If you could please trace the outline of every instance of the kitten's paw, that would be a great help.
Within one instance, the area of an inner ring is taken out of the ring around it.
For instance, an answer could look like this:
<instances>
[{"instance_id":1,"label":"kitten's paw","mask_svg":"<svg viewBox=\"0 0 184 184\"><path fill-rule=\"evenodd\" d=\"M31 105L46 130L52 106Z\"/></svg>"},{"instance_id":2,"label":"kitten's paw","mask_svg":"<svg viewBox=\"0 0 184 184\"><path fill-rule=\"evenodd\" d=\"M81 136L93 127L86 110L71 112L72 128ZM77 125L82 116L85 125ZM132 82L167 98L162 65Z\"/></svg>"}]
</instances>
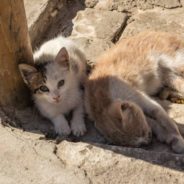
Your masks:
<instances>
[{"instance_id":1,"label":"kitten's paw","mask_svg":"<svg viewBox=\"0 0 184 184\"><path fill-rule=\"evenodd\" d=\"M59 136L66 136L70 135L71 131L71 130L68 124L66 123L59 123L61 124L56 124L54 125L55 131Z\"/></svg>"},{"instance_id":2,"label":"kitten's paw","mask_svg":"<svg viewBox=\"0 0 184 184\"><path fill-rule=\"evenodd\" d=\"M84 135L86 131L86 127L84 121L80 121L76 122L72 122L71 127L72 133L76 136L78 137Z\"/></svg>"},{"instance_id":3,"label":"kitten's paw","mask_svg":"<svg viewBox=\"0 0 184 184\"><path fill-rule=\"evenodd\" d=\"M181 137L178 137L174 138L171 144L172 145L172 149L177 153L182 154L184 154L184 139Z\"/></svg>"}]
</instances>

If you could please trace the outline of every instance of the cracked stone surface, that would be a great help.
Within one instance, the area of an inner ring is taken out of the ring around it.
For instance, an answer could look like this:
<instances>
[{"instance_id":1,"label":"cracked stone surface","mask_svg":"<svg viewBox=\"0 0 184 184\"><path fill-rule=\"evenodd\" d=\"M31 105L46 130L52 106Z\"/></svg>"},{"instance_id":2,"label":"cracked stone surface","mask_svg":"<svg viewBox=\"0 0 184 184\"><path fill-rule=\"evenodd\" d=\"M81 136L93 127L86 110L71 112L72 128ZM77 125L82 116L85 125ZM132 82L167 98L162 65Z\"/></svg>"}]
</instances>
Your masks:
<instances>
[{"instance_id":1,"label":"cracked stone surface","mask_svg":"<svg viewBox=\"0 0 184 184\"><path fill-rule=\"evenodd\" d=\"M79 37L96 38L107 40L113 40L115 34L116 36L117 32L119 32L124 25L126 21L126 14L113 11L110 11L98 10L86 8L85 10L81 11L78 12L76 16L73 20L73 24L74 24L72 33L71 35L75 37Z\"/></svg>"},{"instance_id":2,"label":"cracked stone surface","mask_svg":"<svg viewBox=\"0 0 184 184\"><path fill-rule=\"evenodd\" d=\"M106 50L107 50L114 45L110 40L106 40L106 41L102 39L96 38L92 39L85 37L75 37L71 36L70 38L75 41L76 44L80 45L80 49L84 51L85 53L86 58L89 62L90 63L93 65L94 62L95 64L95 59L102 53Z\"/></svg>"},{"instance_id":3,"label":"cracked stone surface","mask_svg":"<svg viewBox=\"0 0 184 184\"><path fill-rule=\"evenodd\" d=\"M171 32L181 34L179 35L184 36L184 31L183 33L184 25L184 9L182 8L177 8L179 9L168 10L164 10L160 11L159 9L144 11L134 15L134 16L131 17L130 22L126 27L122 34L121 38L124 37L136 34L137 33L146 30L151 30Z\"/></svg>"},{"instance_id":4,"label":"cracked stone surface","mask_svg":"<svg viewBox=\"0 0 184 184\"><path fill-rule=\"evenodd\" d=\"M91 8L92 7L97 9L110 10L116 10L120 12L133 12L139 10L145 10L152 9L156 7L160 7L166 9L170 9L180 7L182 6L182 1L176 0L151 0L147 1L143 0L91 0L85 0L85 2L86 6Z\"/></svg>"},{"instance_id":5,"label":"cracked stone surface","mask_svg":"<svg viewBox=\"0 0 184 184\"><path fill-rule=\"evenodd\" d=\"M104 149L101 148L101 145L91 145L84 143L69 143L65 141L58 145L57 149L57 153L58 157L62 159L65 164L67 168L78 167L86 172L92 183L106 184L117 183L128 183L130 184L135 183L139 184L146 183L179 183L183 183L183 173L179 171L166 168L158 165L157 159L153 153L151 162L151 156L149 162L142 160L136 159L128 155L135 150L132 148L120 148L116 150L116 147L111 146L111 150L110 147L103 147ZM184 163L183 157L178 157L175 161L173 158L173 163L170 163L171 165L178 161ZM147 154L145 150L144 152L140 151L143 157ZM160 158L165 156L160 154ZM137 149L137 154L138 156L139 149ZM152 162L157 162L157 164L150 163ZM116 151L119 154L115 154Z\"/></svg>"},{"instance_id":6,"label":"cracked stone surface","mask_svg":"<svg viewBox=\"0 0 184 184\"><path fill-rule=\"evenodd\" d=\"M39 34L43 34L43 33L47 28L47 24L49 24L53 19L55 15L56 17L57 12L56 9L56 5L58 5L59 0L38 0L40 1L34 0L30 1L28 0L24 0L24 2L26 13L27 20L28 24L29 32L31 36L31 40L32 44L35 44L37 41L39 37L38 36ZM58 6L58 7L62 8L59 6Z\"/></svg>"},{"instance_id":7,"label":"cracked stone surface","mask_svg":"<svg viewBox=\"0 0 184 184\"><path fill-rule=\"evenodd\" d=\"M49 142L41 141L38 139L40 135L26 132L22 132L22 131L9 128L0 126L0 163L1 161L0 168L0 183L7 184L26 184L33 183L40 184L44 183L51 184L67 184L65 183L78 184L89 183L89 179L85 177L85 173L82 170L80 171L73 168L71 169L66 168L65 166L55 154L54 152L56 144Z\"/></svg>"},{"instance_id":8,"label":"cracked stone surface","mask_svg":"<svg viewBox=\"0 0 184 184\"><path fill-rule=\"evenodd\" d=\"M96 57L98 56L104 51L108 49L113 46L113 41L115 41L121 32L121 31L124 27L126 23L127 18L126 14L113 11L108 11L86 8L86 9L78 12L76 16L72 21L74 25L72 30L71 37L80 47L85 53L88 61L89 60L94 63Z\"/></svg>"},{"instance_id":9,"label":"cracked stone surface","mask_svg":"<svg viewBox=\"0 0 184 184\"><path fill-rule=\"evenodd\" d=\"M154 139L150 146L138 148L131 148L109 145L107 141L98 132L94 127L92 122L86 120L88 132L85 136L78 138L71 136L68 141L63 141L59 139L53 139L53 126L49 121L40 116L38 112L33 108L28 107L22 111L14 109L8 109L8 114L11 114L11 120L0 110L0 183L7 184L29 184L33 183L40 184L116 184L140 184L155 183L184 184L184 155L174 154L169 147L163 144L159 143ZM183 30L184 24L184 0L152 0L148 1L142 0L49 0L42 0L34 1L24 0L27 16L30 34L34 48L42 42L54 37L59 34L70 37L85 52L88 62L92 65L95 61L96 57L111 47L120 39L147 29L174 32L184 36ZM184 105L176 104L172 104L167 101L159 101L163 106L172 118L176 120L184 131Z\"/></svg>"}]
</instances>

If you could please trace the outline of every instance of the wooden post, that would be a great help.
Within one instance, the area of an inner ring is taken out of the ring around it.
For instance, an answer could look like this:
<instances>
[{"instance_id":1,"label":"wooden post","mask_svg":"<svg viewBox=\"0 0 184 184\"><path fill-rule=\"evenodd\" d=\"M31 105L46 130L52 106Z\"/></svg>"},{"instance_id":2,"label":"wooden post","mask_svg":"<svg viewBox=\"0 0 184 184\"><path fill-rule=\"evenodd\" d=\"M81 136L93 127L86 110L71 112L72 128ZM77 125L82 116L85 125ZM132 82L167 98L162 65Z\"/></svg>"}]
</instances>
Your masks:
<instances>
[{"instance_id":1,"label":"wooden post","mask_svg":"<svg viewBox=\"0 0 184 184\"><path fill-rule=\"evenodd\" d=\"M28 31L23 0L1 0L0 3L0 105L4 107L10 106L17 107L21 107L25 105L29 100L27 88L25 86L19 72L18 68L18 64L23 62L29 63L33 63L32 52Z\"/></svg>"}]
</instances>

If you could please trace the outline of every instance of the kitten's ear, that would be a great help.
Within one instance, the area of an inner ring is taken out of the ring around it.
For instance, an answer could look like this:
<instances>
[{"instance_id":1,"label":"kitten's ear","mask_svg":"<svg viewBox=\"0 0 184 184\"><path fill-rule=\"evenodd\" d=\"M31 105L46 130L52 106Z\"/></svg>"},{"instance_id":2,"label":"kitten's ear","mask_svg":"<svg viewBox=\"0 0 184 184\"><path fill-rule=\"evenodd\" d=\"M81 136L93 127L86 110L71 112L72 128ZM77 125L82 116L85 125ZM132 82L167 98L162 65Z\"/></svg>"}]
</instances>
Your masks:
<instances>
[{"instance_id":1,"label":"kitten's ear","mask_svg":"<svg viewBox=\"0 0 184 184\"><path fill-rule=\"evenodd\" d=\"M110 113L112 117L116 117L118 119L125 119L122 117L125 117L125 114L123 115L124 112L132 106L132 105L131 103L127 101L122 101L121 99L117 99L113 102L112 103L109 108L109 113Z\"/></svg>"},{"instance_id":2,"label":"kitten's ear","mask_svg":"<svg viewBox=\"0 0 184 184\"><path fill-rule=\"evenodd\" d=\"M111 119L116 120L118 121L113 121L115 126L120 130L124 127L124 121L121 120L123 120L122 117L122 104L123 104L122 100L118 99L113 102L112 103L109 107L108 112L111 118Z\"/></svg>"},{"instance_id":3,"label":"kitten's ear","mask_svg":"<svg viewBox=\"0 0 184 184\"><path fill-rule=\"evenodd\" d=\"M108 109L110 114L112 117L116 117L117 119L121 119L122 110L122 106L123 104L122 100L118 99L113 102L112 103L109 108L110 109Z\"/></svg>"},{"instance_id":4,"label":"kitten's ear","mask_svg":"<svg viewBox=\"0 0 184 184\"><path fill-rule=\"evenodd\" d=\"M36 68L30 65L26 64L20 64L18 65L19 69L19 70L24 81L27 85L29 85L33 77L34 74L38 72Z\"/></svg>"},{"instance_id":5,"label":"kitten's ear","mask_svg":"<svg viewBox=\"0 0 184 184\"><path fill-rule=\"evenodd\" d=\"M55 62L59 63L60 65L64 67L69 68L69 56L67 51L65 47L61 48L57 55L55 59Z\"/></svg>"}]
</instances>

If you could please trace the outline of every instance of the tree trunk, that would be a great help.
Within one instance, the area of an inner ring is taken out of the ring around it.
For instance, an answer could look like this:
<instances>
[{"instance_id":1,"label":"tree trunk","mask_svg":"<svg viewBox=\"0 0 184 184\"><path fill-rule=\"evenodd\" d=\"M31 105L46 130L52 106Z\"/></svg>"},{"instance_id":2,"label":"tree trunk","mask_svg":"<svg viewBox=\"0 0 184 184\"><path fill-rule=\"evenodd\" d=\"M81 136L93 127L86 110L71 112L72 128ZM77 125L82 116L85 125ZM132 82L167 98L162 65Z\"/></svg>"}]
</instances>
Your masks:
<instances>
[{"instance_id":1,"label":"tree trunk","mask_svg":"<svg viewBox=\"0 0 184 184\"><path fill-rule=\"evenodd\" d=\"M28 32L27 24L24 7L23 0L1 0L0 3L0 105L3 107L13 106L14 107L21 107L28 103L29 99L28 95L28 91L24 84L19 72L18 68L18 64L23 62L26 63L33 63L31 44L30 43Z\"/></svg>"}]
</instances>

